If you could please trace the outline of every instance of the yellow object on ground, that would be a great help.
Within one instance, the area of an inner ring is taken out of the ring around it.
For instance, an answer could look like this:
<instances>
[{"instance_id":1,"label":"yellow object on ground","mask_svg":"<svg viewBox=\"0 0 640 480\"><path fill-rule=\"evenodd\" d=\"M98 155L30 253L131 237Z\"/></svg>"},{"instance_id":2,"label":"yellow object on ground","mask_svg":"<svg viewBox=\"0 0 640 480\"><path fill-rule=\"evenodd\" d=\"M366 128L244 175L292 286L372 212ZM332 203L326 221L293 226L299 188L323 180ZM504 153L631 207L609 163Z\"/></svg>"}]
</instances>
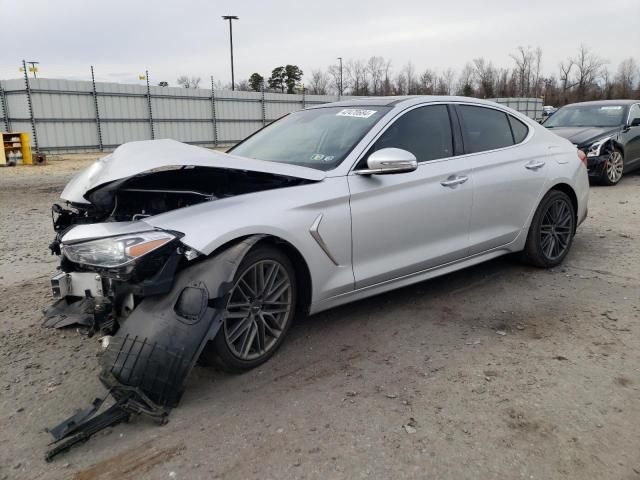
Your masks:
<instances>
[{"instance_id":1,"label":"yellow object on ground","mask_svg":"<svg viewBox=\"0 0 640 480\"><path fill-rule=\"evenodd\" d=\"M2 149L0 149L0 165L4 166L7 165L11 166L17 164L32 165L33 161L30 144L29 133L20 132L10 133L4 132L2 135Z\"/></svg>"}]
</instances>

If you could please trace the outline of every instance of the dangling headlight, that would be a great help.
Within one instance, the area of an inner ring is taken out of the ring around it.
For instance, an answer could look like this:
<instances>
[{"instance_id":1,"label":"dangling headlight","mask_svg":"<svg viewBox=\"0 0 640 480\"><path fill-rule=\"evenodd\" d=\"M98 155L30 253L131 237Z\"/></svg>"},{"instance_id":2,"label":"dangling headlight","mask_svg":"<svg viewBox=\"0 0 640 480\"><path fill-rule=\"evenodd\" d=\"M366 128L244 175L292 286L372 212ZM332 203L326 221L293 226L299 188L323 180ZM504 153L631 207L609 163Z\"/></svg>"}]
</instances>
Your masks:
<instances>
[{"instance_id":1,"label":"dangling headlight","mask_svg":"<svg viewBox=\"0 0 640 480\"><path fill-rule=\"evenodd\" d=\"M63 245L62 251L69 260L75 263L105 268L114 268L123 266L169 243L178 237L174 234L163 231L150 231L100 239L68 245Z\"/></svg>"},{"instance_id":2,"label":"dangling headlight","mask_svg":"<svg viewBox=\"0 0 640 480\"><path fill-rule=\"evenodd\" d=\"M610 136L599 140L592 144L587 150L587 157L595 157L600 156L602 147L607 141L611 139L611 137Z\"/></svg>"}]
</instances>

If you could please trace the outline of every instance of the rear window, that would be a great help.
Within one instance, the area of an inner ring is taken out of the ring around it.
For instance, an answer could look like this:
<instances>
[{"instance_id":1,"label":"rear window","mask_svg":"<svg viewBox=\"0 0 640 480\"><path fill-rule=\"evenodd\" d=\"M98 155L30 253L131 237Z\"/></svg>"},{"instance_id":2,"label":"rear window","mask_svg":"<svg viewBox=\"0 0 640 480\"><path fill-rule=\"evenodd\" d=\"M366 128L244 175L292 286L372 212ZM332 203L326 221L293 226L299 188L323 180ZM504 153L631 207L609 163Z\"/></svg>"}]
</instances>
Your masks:
<instances>
[{"instance_id":1,"label":"rear window","mask_svg":"<svg viewBox=\"0 0 640 480\"><path fill-rule=\"evenodd\" d=\"M497 149L513 145L514 142L509 121L506 114L498 110L482 107L463 105L457 106L462 120L462 129L465 151L467 153L472 153Z\"/></svg>"},{"instance_id":2,"label":"rear window","mask_svg":"<svg viewBox=\"0 0 640 480\"><path fill-rule=\"evenodd\" d=\"M525 139L527 135L529 130L527 126L522 122L514 117L509 115L508 117L511 127L514 139L516 144L521 142Z\"/></svg>"}]
</instances>

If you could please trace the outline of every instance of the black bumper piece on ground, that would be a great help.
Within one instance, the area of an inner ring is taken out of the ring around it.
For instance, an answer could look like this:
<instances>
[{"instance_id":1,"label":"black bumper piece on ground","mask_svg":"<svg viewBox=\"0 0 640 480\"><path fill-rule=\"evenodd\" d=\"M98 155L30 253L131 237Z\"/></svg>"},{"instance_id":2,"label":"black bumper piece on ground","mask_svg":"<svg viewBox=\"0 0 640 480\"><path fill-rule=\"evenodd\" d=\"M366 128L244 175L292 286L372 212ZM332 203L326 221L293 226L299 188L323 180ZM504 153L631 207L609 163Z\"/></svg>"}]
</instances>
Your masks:
<instances>
[{"instance_id":1,"label":"black bumper piece on ground","mask_svg":"<svg viewBox=\"0 0 640 480\"><path fill-rule=\"evenodd\" d=\"M85 415L77 414L51 430L54 435L54 443L66 440L47 454L48 461L58 453L89 437L104 428L127 419L131 413L141 413L157 417L166 417L170 409L177 406L183 392L185 380L196 362L207 342L215 337L223 322L226 302L238 266L251 247L263 237L252 236L229 247L217 254L179 272L176 276L171 289L166 295L158 295L144 298L123 324L111 340L101 360L102 371L99 378L114 396L116 403L102 414L95 415L98 408L88 408Z\"/></svg>"}]
</instances>

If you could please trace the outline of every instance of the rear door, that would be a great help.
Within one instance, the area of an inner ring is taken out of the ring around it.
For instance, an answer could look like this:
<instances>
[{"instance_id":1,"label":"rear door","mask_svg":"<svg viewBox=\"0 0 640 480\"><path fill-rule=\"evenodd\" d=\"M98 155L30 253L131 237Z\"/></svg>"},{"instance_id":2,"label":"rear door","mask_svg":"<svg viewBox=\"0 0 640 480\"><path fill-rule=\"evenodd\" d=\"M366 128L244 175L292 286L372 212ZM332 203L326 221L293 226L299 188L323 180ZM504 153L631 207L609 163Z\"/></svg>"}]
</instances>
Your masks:
<instances>
[{"instance_id":1,"label":"rear door","mask_svg":"<svg viewBox=\"0 0 640 480\"><path fill-rule=\"evenodd\" d=\"M499 109L486 106L458 104L456 108L461 126L465 152L469 161L474 181L473 203L469 233L470 255L475 254L510 243L518 236L535 204L543 187L549 169L544 158L540 158L540 150L529 144L533 130L523 122Z\"/></svg>"},{"instance_id":2,"label":"rear door","mask_svg":"<svg viewBox=\"0 0 640 480\"><path fill-rule=\"evenodd\" d=\"M408 173L364 176L350 173L348 178L351 195L353 266L357 289L413 273L462 258L468 254L468 229L471 209L472 185L467 157L455 157L452 124L447 105L439 104L413 108L400 116L378 138L356 168L366 168L366 157L375 150L392 147L404 149L414 154L419 162L417 170Z\"/></svg>"},{"instance_id":3,"label":"rear door","mask_svg":"<svg viewBox=\"0 0 640 480\"><path fill-rule=\"evenodd\" d=\"M630 126L634 118L640 118L640 104L635 104L630 107L627 125L629 125L621 134L621 138L624 148L625 172L640 167L640 126Z\"/></svg>"}]
</instances>

